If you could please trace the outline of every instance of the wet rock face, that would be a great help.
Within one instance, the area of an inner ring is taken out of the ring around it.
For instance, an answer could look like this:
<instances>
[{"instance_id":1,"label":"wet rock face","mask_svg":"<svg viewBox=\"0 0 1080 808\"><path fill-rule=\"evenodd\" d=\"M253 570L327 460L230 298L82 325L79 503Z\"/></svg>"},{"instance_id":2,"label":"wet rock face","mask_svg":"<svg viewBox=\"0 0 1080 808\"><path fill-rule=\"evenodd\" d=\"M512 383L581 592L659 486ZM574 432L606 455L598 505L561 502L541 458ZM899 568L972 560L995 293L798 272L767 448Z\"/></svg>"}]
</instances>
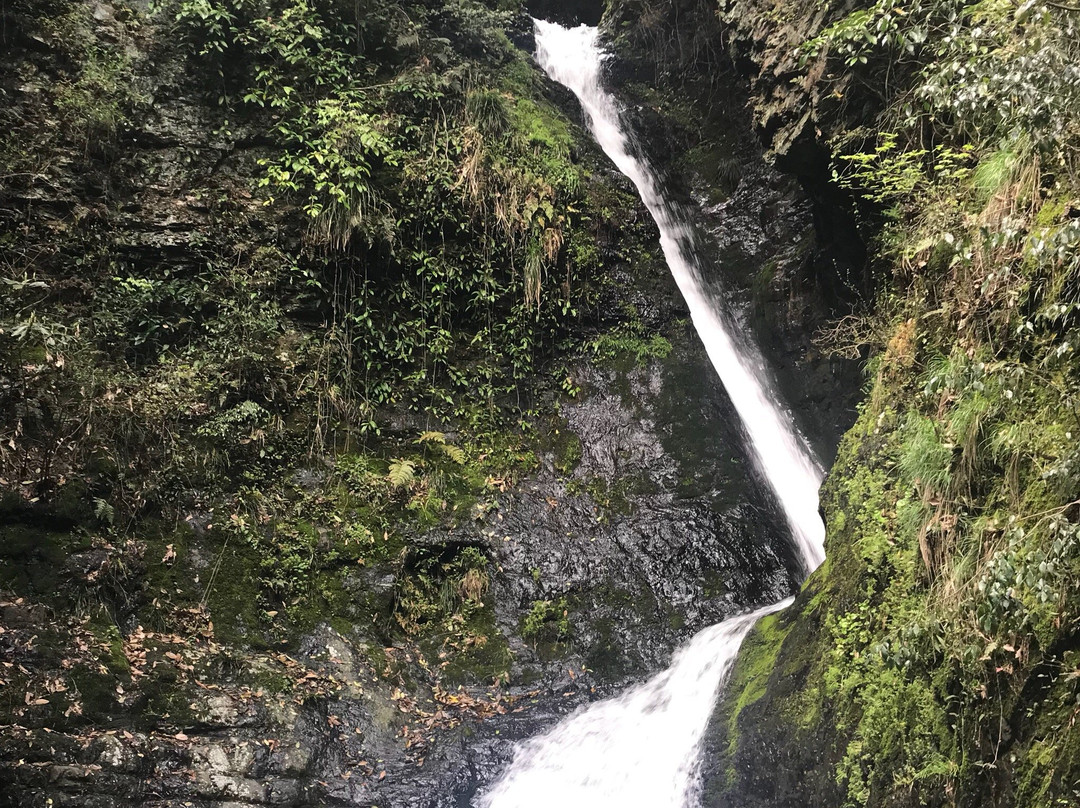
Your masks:
<instances>
[{"instance_id":1,"label":"wet rock face","mask_svg":"<svg viewBox=\"0 0 1080 808\"><path fill-rule=\"evenodd\" d=\"M873 297L872 279L865 271L868 255L855 221L851 196L831 182L831 151L825 144L840 131L855 131L860 124L872 121L880 110L881 97L874 89L876 80L858 81L851 76L838 86L822 80L827 56L824 52L804 68L798 64L804 53L800 46L853 9L851 2L827 8L815 3L794 3L785 8L783 24L776 24L770 17L770 8L757 0L721 0L717 12L741 78L749 84L746 106L760 140L779 169L797 178L813 206L816 239L837 265L832 272L818 272L827 293L835 299L849 303Z\"/></svg>"},{"instance_id":2,"label":"wet rock face","mask_svg":"<svg viewBox=\"0 0 1080 808\"><path fill-rule=\"evenodd\" d=\"M696 224L701 265L718 298L726 301L730 312L762 350L784 400L825 467L832 461L839 439L853 422L861 378L857 362L825 356L814 346L814 335L830 320L848 311L861 286L862 245L850 227L850 211L822 187L777 161L771 163L755 126L744 76L721 54L660 70L654 56L637 50L634 34L621 34L613 27L605 32L618 58L608 62L608 80L626 104L623 112L646 157L662 172L670 196L682 202L687 218ZM665 22L678 31L672 36L690 41L710 33L717 42L723 37L713 14L704 14L699 2L685 0L682 27L675 16ZM627 13L617 2L611 17L618 23Z\"/></svg>"},{"instance_id":3,"label":"wet rock face","mask_svg":"<svg viewBox=\"0 0 1080 808\"><path fill-rule=\"evenodd\" d=\"M849 399L834 413L822 392L830 386L856 390L860 384L853 363L815 361L810 336L826 322L873 298L873 283L850 195L831 181L830 135L873 119L875 100L865 87L843 87L842 103L834 86L819 81L822 69L799 70L800 45L844 13L847 6L825 9L811 2L785 7L782 24L776 24L773 9L755 0L677 0L654 7L656 18L644 25L635 2L611 0L604 31L619 59L609 62L610 80L627 100L648 151L669 167L672 183L716 214L709 229L734 233L744 256L728 252L722 275L751 293L747 314L765 348L780 369L780 382L796 409L811 414L804 430L829 436L816 447L827 462L840 435L853 419ZM800 373L789 373L786 367L800 365ZM654 28L664 29L666 37L655 37Z\"/></svg>"},{"instance_id":4,"label":"wet rock face","mask_svg":"<svg viewBox=\"0 0 1080 808\"><path fill-rule=\"evenodd\" d=\"M687 342L686 352L624 373L608 369L580 368L577 376L594 391L587 399L563 408L567 427L581 442L581 461L565 476L551 465L519 487L496 518L480 529L493 546L501 573L493 583L498 616L508 636L520 635L519 618L537 601L567 598L571 627L564 662L594 670L600 687L663 668L675 647L695 631L752 605L772 602L790 587L788 543L746 458L736 420L700 348ZM522 667L544 663L545 649L530 648L528 641L514 648ZM693 437L712 446L709 458L684 457L678 450ZM674 398L685 420L671 420ZM692 376L698 388L682 386Z\"/></svg>"},{"instance_id":5,"label":"wet rock face","mask_svg":"<svg viewBox=\"0 0 1080 808\"><path fill-rule=\"evenodd\" d=\"M500 630L508 639L515 659L506 693L530 706L468 726L460 737L439 736L424 768L436 760L439 794L470 796L483 789L510 759L514 741L537 735L580 704L608 695L665 667L674 649L696 631L755 605L776 601L791 590L797 566L777 517L769 509L767 495L750 470L734 414L688 324L685 337L666 358L618 367L579 365L570 372L589 394L563 406L561 429L581 443L570 469L564 449L545 454L539 471L501 499L499 508L482 522L447 533L434 532L416 539L436 547L459 543L486 547L495 563L490 593ZM538 601L566 606L568 629L560 638L528 635L522 619ZM694 442L700 454L685 451Z\"/></svg>"},{"instance_id":6,"label":"wet rock face","mask_svg":"<svg viewBox=\"0 0 1080 808\"><path fill-rule=\"evenodd\" d=\"M221 684L198 692L183 733L95 729L88 744L84 736L30 729L5 736L0 747L0 804L116 807L137 805L270 806L382 805L430 808L464 805L498 774L513 753L513 742L536 735L583 703L605 696L666 666L673 650L693 632L748 607L776 600L792 587L790 550L760 486L749 470L735 419L688 324L669 356L639 364L631 360L573 367L571 373L588 393L563 406L560 429L575 436L579 452L557 447L542 456L542 468L504 496L485 518L452 531L434 531L414 537L416 546L436 549L463 544L483 548L493 571L490 591L499 631L508 639L514 658L509 685L434 694L409 647L383 650L398 661L399 678L386 678L359 626L344 634L324 625L307 637L283 671L289 687L263 692ZM537 601L566 604L568 628L560 637L528 635L522 620ZM657 315L677 311L677 304L666 302ZM326 683L326 689L304 690L310 683Z\"/></svg>"},{"instance_id":7,"label":"wet rock face","mask_svg":"<svg viewBox=\"0 0 1080 808\"><path fill-rule=\"evenodd\" d=\"M577 363L568 370L582 394L562 401L539 470L500 496L496 509L453 530L435 530L412 537L411 546L436 552L463 546L480 548L488 560L496 627L514 656L509 681L496 688L475 672L464 691L435 692L423 664L410 647L380 648L363 625L339 630L323 624L289 657L248 649L236 664L267 670L258 689L224 674L184 705L183 732L161 732L126 724L49 732L38 726L0 737L0 805L119 808L140 805L218 807L248 805L292 806L377 805L431 808L464 805L500 772L513 753L513 742L539 734L573 709L664 668L673 650L697 630L751 606L774 601L790 590L795 563L766 493L752 472L735 417L662 263L645 266L624 266L602 310L634 305L645 329L661 329L672 344L670 354L639 359L624 355ZM524 621L539 601L566 610L567 631L528 633ZM358 594L393 600L395 571L370 568L356 573ZM43 618L29 607L10 606L2 613L9 641L20 624L29 638ZM100 566L92 552L74 557L72 574L91 574ZM309 473L297 474L297 485L310 484Z\"/></svg>"}]
</instances>

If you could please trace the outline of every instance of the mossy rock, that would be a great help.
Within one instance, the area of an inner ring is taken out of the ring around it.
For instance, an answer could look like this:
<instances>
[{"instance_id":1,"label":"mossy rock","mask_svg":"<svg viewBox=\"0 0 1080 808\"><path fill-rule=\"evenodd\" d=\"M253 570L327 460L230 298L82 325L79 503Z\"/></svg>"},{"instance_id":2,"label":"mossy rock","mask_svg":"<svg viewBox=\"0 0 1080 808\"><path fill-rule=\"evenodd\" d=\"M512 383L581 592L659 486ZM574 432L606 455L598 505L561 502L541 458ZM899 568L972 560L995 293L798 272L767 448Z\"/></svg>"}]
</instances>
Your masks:
<instances>
[{"instance_id":1,"label":"mossy rock","mask_svg":"<svg viewBox=\"0 0 1080 808\"><path fill-rule=\"evenodd\" d=\"M22 523L13 523L0 527L0 586L37 601L61 603L70 595L74 594L69 588L65 565L72 554L92 548L91 537L87 533L54 531Z\"/></svg>"}]
</instances>

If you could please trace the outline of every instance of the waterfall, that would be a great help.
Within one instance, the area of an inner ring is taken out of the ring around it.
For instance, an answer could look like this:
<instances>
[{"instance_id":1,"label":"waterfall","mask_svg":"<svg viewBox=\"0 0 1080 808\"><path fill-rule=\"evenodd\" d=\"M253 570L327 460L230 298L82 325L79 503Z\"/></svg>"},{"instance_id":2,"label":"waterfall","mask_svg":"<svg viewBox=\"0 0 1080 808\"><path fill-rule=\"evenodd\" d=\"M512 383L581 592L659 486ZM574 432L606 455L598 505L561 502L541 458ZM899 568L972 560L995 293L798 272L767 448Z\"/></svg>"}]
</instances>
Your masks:
<instances>
[{"instance_id":1,"label":"waterfall","mask_svg":"<svg viewBox=\"0 0 1080 808\"><path fill-rule=\"evenodd\" d=\"M713 703L723 681L732 666L742 640L759 617L789 605L790 599L750 614L739 616L702 630L674 656L671 666L650 680L615 698L584 707L559 724L549 733L520 745L506 774L476 803L481 808L675 808L695 804L699 785L697 751L708 724Z\"/></svg>"},{"instance_id":2,"label":"waterfall","mask_svg":"<svg viewBox=\"0 0 1080 808\"><path fill-rule=\"evenodd\" d=\"M633 808L690 808L698 804L700 746L717 694L732 666L744 638L759 617L790 605L790 599L702 630L674 656L670 668L618 697L581 708L546 734L518 746L511 764L476 804L480 808ZM808 574L824 560L824 527L817 511L821 472L775 391L760 354L750 341L739 339L733 322L708 292L699 263L694 234L685 217L663 196L661 185L644 159L635 155L613 99L601 85L602 54L596 27L567 28L536 20L537 61L552 78L572 90L581 102L593 135L607 155L634 184L659 228L664 257L691 313L695 328L742 422L751 455L780 505Z\"/></svg>"},{"instance_id":3,"label":"waterfall","mask_svg":"<svg viewBox=\"0 0 1080 808\"><path fill-rule=\"evenodd\" d=\"M691 313L694 326L743 424L751 455L780 504L808 573L824 561L824 526L818 514L818 491L823 476L775 391L759 352L750 342L735 338L735 331L717 302L709 296L698 264L693 231L664 196L658 180L643 158L634 155L627 133L623 130L615 101L600 83L604 55L598 44L598 29L585 25L569 30L554 23L536 21L537 61L552 78L574 92L583 106L591 130L604 152L634 184L659 229L664 257Z\"/></svg>"}]
</instances>

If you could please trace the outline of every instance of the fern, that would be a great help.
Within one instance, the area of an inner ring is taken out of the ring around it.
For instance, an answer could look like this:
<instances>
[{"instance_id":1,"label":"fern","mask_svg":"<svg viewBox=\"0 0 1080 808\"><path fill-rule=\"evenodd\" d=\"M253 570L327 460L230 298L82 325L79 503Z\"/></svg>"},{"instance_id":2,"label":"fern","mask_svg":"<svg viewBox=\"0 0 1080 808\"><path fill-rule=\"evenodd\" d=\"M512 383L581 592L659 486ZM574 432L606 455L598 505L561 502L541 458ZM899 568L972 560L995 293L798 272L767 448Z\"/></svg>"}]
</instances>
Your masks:
<instances>
[{"instance_id":1,"label":"fern","mask_svg":"<svg viewBox=\"0 0 1080 808\"><path fill-rule=\"evenodd\" d=\"M412 461L405 459L397 459L390 462L388 473L388 478L391 485L395 488L405 488L411 486L415 480L416 476L416 466Z\"/></svg>"},{"instance_id":2,"label":"fern","mask_svg":"<svg viewBox=\"0 0 1080 808\"><path fill-rule=\"evenodd\" d=\"M424 431L418 439L417 443L422 444L433 443L448 457L454 462L463 466L466 462L466 456L464 451L459 447L447 442L445 434L441 432L433 431Z\"/></svg>"},{"instance_id":3,"label":"fern","mask_svg":"<svg viewBox=\"0 0 1080 808\"><path fill-rule=\"evenodd\" d=\"M100 521L108 525L112 525L115 520L115 511L112 505L103 499L97 498L94 501L94 513L96 518Z\"/></svg>"},{"instance_id":4,"label":"fern","mask_svg":"<svg viewBox=\"0 0 1080 808\"><path fill-rule=\"evenodd\" d=\"M460 465L464 465L466 462L466 457L465 453L460 447L450 444L443 444L439 446L445 454L454 462Z\"/></svg>"}]
</instances>

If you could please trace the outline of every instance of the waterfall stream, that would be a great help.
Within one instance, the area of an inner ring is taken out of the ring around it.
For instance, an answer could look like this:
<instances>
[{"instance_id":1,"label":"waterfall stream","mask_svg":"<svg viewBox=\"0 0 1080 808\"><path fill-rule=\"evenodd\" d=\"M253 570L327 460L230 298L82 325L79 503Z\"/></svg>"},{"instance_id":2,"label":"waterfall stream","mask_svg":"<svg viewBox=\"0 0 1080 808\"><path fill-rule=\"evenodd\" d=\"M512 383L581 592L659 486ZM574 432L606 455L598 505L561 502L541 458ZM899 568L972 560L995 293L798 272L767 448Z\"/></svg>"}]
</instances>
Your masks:
<instances>
[{"instance_id":1,"label":"waterfall stream","mask_svg":"<svg viewBox=\"0 0 1080 808\"><path fill-rule=\"evenodd\" d=\"M476 804L481 808L616 808L691 808L697 804L699 749L718 691L732 666L743 639L760 616L788 606L790 599L702 630L675 654L670 668L618 697L590 705L570 716L546 734L518 746L510 766ZM550 22L536 21L537 61L550 77L572 90L582 104L591 131L608 157L634 184L659 228L664 257L691 313L695 328L742 422L751 456L780 504L807 573L824 561L824 527L818 513L818 491L823 475L776 392L757 348L739 336L734 322L710 294L701 269L693 231L686 216L665 198L659 181L644 159L636 155L614 100L600 83L604 54L599 45L597 28L582 25L571 30Z\"/></svg>"},{"instance_id":2,"label":"waterfall stream","mask_svg":"<svg viewBox=\"0 0 1080 808\"><path fill-rule=\"evenodd\" d=\"M635 155L627 132L623 129L615 100L601 85L603 54L598 42L598 29L585 25L569 30L551 22L536 21L537 61L552 78L574 92L583 106L591 130L606 155L634 184L659 229L664 257L691 313L695 328L742 422L752 456L779 502L808 572L824 561L824 526L818 514L818 491L823 476L788 412L781 406L758 349L749 341L736 338L737 331L718 302L709 295L698 263L694 232L680 213L664 196L659 181L644 159Z\"/></svg>"},{"instance_id":3,"label":"waterfall stream","mask_svg":"<svg viewBox=\"0 0 1080 808\"><path fill-rule=\"evenodd\" d=\"M697 803L699 745L705 733L718 688L732 665L744 637L759 617L789 605L790 599L752 613L736 617L702 630L676 653L668 669L617 697L593 704L569 717L548 733L519 746L509 770L477 803L482 808L677 808Z\"/></svg>"}]
</instances>

